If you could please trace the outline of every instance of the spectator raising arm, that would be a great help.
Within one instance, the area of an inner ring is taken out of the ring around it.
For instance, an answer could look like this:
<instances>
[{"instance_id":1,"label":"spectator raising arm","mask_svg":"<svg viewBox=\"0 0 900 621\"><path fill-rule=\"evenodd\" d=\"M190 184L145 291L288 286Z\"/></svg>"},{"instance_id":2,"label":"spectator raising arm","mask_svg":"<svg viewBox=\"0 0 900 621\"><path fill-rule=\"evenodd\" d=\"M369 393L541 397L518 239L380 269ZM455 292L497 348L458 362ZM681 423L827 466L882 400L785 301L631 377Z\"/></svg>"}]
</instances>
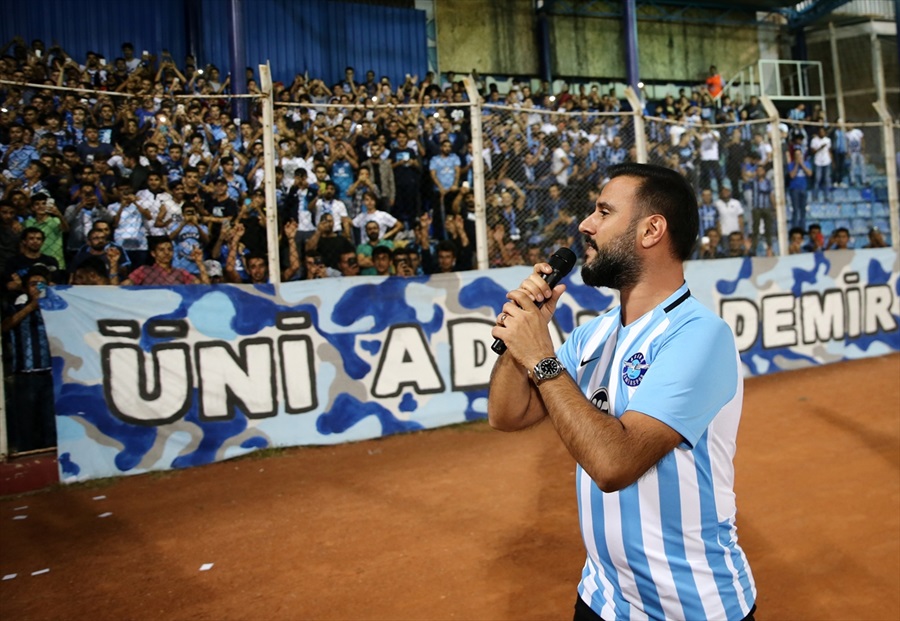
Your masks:
<instances>
[{"instance_id":1,"label":"spectator raising arm","mask_svg":"<svg viewBox=\"0 0 900 621\"><path fill-rule=\"evenodd\" d=\"M283 233L288 249L288 266L282 271L282 281L288 281L299 275L301 266L299 251L297 245L296 236L298 225L295 220L289 220L284 226Z\"/></svg>"}]
</instances>

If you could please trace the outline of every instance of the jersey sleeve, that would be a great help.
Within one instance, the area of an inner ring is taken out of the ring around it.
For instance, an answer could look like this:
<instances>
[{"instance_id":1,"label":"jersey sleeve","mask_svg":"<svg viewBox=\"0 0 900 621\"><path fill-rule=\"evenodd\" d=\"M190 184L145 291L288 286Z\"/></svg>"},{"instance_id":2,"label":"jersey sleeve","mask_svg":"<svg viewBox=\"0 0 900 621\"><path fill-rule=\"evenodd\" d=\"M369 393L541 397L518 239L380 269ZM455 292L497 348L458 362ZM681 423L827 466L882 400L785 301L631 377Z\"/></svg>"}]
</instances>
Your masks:
<instances>
[{"instance_id":1,"label":"jersey sleeve","mask_svg":"<svg viewBox=\"0 0 900 621\"><path fill-rule=\"evenodd\" d=\"M717 319L698 319L680 326L666 339L658 353L652 360L644 378L630 399L627 409L656 418L681 434L689 448L693 448L715 416L737 393L739 378L738 358L733 336L728 325Z\"/></svg>"}]
</instances>

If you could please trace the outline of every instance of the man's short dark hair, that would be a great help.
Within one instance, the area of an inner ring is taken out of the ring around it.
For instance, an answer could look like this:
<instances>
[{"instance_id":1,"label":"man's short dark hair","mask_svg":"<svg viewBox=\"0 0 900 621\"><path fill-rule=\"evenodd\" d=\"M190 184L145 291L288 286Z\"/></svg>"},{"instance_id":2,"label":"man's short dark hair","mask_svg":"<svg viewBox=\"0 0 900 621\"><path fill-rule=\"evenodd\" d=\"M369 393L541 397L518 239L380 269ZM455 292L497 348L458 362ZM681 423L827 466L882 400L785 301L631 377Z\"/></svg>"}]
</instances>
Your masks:
<instances>
[{"instance_id":1,"label":"man's short dark hair","mask_svg":"<svg viewBox=\"0 0 900 621\"><path fill-rule=\"evenodd\" d=\"M393 256L391 249L385 246L380 245L373 247L372 254L373 259L378 256L386 255L392 258Z\"/></svg>"},{"instance_id":2,"label":"man's short dark hair","mask_svg":"<svg viewBox=\"0 0 900 621\"><path fill-rule=\"evenodd\" d=\"M699 214L697 200L692 186L683 175L669 168L647 164L624 163L611 166L607 171L610 179L620 176L637 177L640 181L636 193L638 211L644 215L661 214L666 220L674 254L682 261L689 259L695 245L699 228Z\"/></svg>"},{"instance_id":3,"label":"man's short dark hair","mask_svg":"<svg viewBox=\"0 0 900 621\"><path fill-rule=\"evenodd\" d=\"M47 166L42 162L35 160L30 163L35 166L39 172L39 177L43 179L47 175L49 171Z\"/></svg>"},{"instance_id":4,"label":"man's short dark hair","mask_svg":"<svg viewBox=\"0 0 900 621\"><path fill-rule=\"evenodd\" d=\"M800 227L792 227L791 229L790 227L788 234L788 238L792 237L795 234L799 234L802 236L806 234L806 231Z\"/></svg>"},{"instance_id":5,"label":"man's short dark hair","mask_svg":"<svg viewBox=\"0 0 900 621\"><path fill-rule=\"evenodd\" d=\"M74 271L83 271L91 273L105 280L109 278L109 269L103 260L98 256L89 256L79 262Z\"/></svg>"},{"instance_id":6,"label":"man's short dark hair","mask_svg":"<svg viewBox=\"0 0 900 621\"><path fill-rule=\"evenodd\" d=\"M455 243L450 240L441 240L437 245L436 250L438 253L442 251L448 252L452 252L455 258L457 254L457 247Z\"/></svg>"},{"instance_id":7,"label":"man's short dark hair","mask_svg":"<svg viewBox=\"0 0 900 621\"><path fill-rule=\"evenodd\" d=\"M149 251L152 252L160 245L169 244L174 247L174 243L171 239L163 237L159 237L152 241L150 246Z\"/></svg>"},{"instance_id":8,"label":"man's short dark hair","mask_svg":"<svg viewBox=\"0 0 900 621\"><path fill-rule=\"evenodd\" d=\"M38 276L42 277L49 282L51 278L49 269L43 265L38 264L32 266L28 271L25 279L25 283L33 277Z\"/></svg>"},{"instance_id":9,"label":"man's short dark hair","mask_svg":"<svg viewBox=\"0 0 900 621\"><path fill-rule=\"evenodd\" d=\"M45 237L45 233L40 229L36 227L30 226L32 227L27 227L22 231L20 239L23 241L28 235L36 232L40 234L43 240Z\"/></svg>"}]
</instances>

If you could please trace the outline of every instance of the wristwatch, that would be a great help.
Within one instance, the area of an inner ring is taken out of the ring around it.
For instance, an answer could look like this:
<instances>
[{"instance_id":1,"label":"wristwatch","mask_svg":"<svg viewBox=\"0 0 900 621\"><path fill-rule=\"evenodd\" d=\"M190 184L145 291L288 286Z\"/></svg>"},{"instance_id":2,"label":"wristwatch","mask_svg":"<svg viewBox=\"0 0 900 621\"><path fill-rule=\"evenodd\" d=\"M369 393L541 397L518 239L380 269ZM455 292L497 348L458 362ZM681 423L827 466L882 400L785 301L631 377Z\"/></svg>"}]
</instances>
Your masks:
<instances>
[{"instance_id":1,"label":"wristwatch","mask_svg":"<svg viewBox=\"0 0 900 621\"><path fill-rule=\"evenodd\" d=\"M545 358L538 362L534 367L530 374L536 385L539 385L543 382L557 377L563 373L565 369L561 362L555 356Z\"/></svg>"}]
</instances>

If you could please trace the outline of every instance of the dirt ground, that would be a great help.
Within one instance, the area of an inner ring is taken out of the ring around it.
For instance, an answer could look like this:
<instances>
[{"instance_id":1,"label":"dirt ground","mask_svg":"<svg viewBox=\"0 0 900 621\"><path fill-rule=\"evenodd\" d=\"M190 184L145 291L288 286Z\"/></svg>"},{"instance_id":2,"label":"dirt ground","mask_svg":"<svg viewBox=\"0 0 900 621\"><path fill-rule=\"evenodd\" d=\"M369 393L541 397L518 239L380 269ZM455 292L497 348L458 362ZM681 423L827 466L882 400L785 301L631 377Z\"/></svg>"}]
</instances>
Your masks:
<instances>
[{"instance_id":1,"label":"dirt ground","mask_svg":"<svg viewBox=\"0 0 900 621\"><path fill-rule=\"evenodd\" d=\"M428 619L517 620L570 619L584 556L577 525L573 462L548 423L517 435L494 432L484 422L330 448L300 448L183 471L126 478L0 499L0 619L128 619L133 620ZM900 619L900 354L748 380L737 457L738 532L758 582L759 620Z\"/></svg>"}]
</instances>

